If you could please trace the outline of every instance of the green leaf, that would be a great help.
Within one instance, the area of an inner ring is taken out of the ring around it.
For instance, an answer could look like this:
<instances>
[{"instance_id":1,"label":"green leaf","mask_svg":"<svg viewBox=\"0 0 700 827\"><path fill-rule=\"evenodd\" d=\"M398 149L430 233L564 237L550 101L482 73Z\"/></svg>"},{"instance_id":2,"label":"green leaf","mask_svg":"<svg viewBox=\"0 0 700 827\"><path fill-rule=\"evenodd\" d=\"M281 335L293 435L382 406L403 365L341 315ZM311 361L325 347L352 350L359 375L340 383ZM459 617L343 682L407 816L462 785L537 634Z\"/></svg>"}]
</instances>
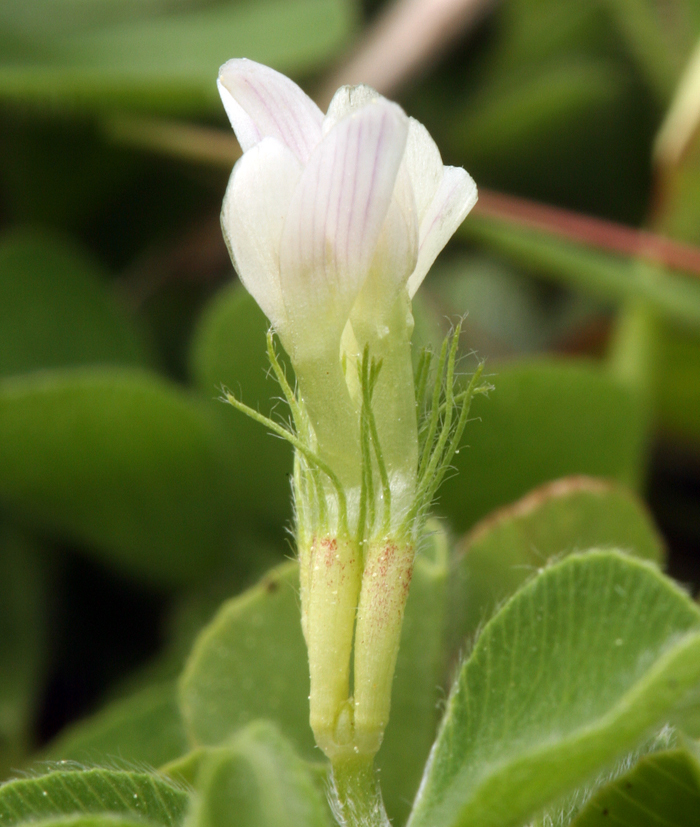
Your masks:
<instances>
[{"instance_id":1,"label":"green leaf","mask_svg":"<svg viewBox=\"0 0 700 827\"><path fill-rule=\"evenodd\" d=\"M139 818L126 816L115 815L108 813L100 813L98 814L89 814L43 818L37 821L33 820L29 823L34 827L142 827L149 823Z\"/></svg>"},{"instance_id":2,"label":"green leaf","mask_svg":"<svg viewBox=\"0 0 700 827\"><path fill-rule=\"evenodd\" d=\"M232 737L241 727L258 718L271 718L305 759L318 760L320 756L309 725L309 682L306 649L301 629L298 595L298 572L296 563L288 563L271 570L258 585L226 603L196 642L180 682L180 704L192 744L216 747ZM377 757L387 809L392 816L404 814L416 787L436 729L437 704L445 666L444 636L447 565L444 538L437 533L417 558L405 615L392 698L393 709L384 744Z\"/></svg>"},{"instance_id":3,"label":"green leaf","mask_svg":"<svg viewBox=\"0 0 700 827\"><path fill-rule=\"evenodd\" d=\"M18 765L23 754L27 750L35 706L39 698L46 651L46 585L43 561L36 547L19 534L4 527L0 529L0 778L4 777L10 768Z\"/></svg>"},{"instance_id":4,"label":"green leaf","mask_svg":"<svg viewBox=\"0 0 700 827\"><path fill-rule=\"evenodd\" d=\"M639 487L645 461L648 412L643 397L593 364L574 360L540 360L490 368L495 374L488 377L495 389L488 397L476 397L472 405L472 419L465 432L463 447L453 461L457 474L440 488L437 509L450 519L453 528L460 533L495 509L517 500L533 488L547 481L577 474L609 478L634 488Z\"/></svg>"},{"instance_id":5,"label":"green leaf","mask_svg":"<svg viewBox=\"0 0 700 827\"><path fill-rule=\"evenodd\" d=\"M168 645L161 668L167 668L166 677L178 677L198 635L214 617L224 602L254 584L270 569L289 558L289 545L285 538L275 536L274 541L246 532L241 524L237 528L235 543L236 566L214 571L206 581L194 589L190 589L173 603L167 626ZM148 681L150 672L150 668L145 676Z\"/></svg>"},{"instance_id":6,"label":"green leaf","mask_svg":"<svg viewBox=\"0 0 700 827\"><path fill-rule=\"evenodd\" d=\"M105 275L81 253L62 241L47 234L29 231L22 231L4 235L0 241L0 376L19 373L36 369L95 363L143 364L146 360L143 348L133 326L107 291Z\"/></svg>"},{"instance_id":7,"label":"green leaf","mask_svg":"<svg viewBox=\"0 0 700 827\"><path fill-rule=\"evenodd\" d=\"M606 15L602 14L598 4L562 4L556 0L512 0L500 10L501 29L495 48L495 70L498 78L511 76L524 66L541 66L562 55L593 54L606 51L605 36L609 28L609 21Z\"/></svg>"},{"instance_id":8,"label":"green leaf","mask_svg":"<svg viewBox=\"0 0 700 827\"><path fill-rule=\"evenodd\" d=\"M309 766L296 755L288 741L269 722L259 721L249 725L233 739L230 746L212 750L202 760L196 782L198 794L195 807L187 821L187 827L226 827L231 824L232 813L239 827L330 827L330 814L316 785Z\"/></svg>"},{"instance_id":9,"label":"green leaf","mask_svg":"<svg viewBox=\"0 0 700 827\"><path fill-rule=\"evenodd\" d=\"M551 135L559 136L574 124L585 128L598 109L614 106L624 92L624 75L611 62L592 59L560 59L534 73L529 63L524 69L522 64L503 81L492 85L472 103L450 121L448 140L478 164L499 159L507 165L515 165L521 155L513 150L519 146L526 153L541 151L539 145L552 140Z\"/></svg>"},{"instance_id":10,"label":"green leaf","mask_svg":"<svg viewBox=\"0 0 700 827\"><path fill-rule=\"evenodd\" d=\"M627 41L629 50L638 61L650 85L661 102L667 102L677 78L700 30L700 15L694 2L679 2L671 15L656 3L645 0L606 0L606 4L610 9L623 35Z\"/></svg>"},{"instance_id":11,"label":"green leaf","mask_svg":"<svg viewBox=\"0 0 700 827\"><path fill-rule=\"evenodd\" d=\"M648 92L639 81L598 3L562 4L537 2L510 3L499 11L501 20L514 16L512 9L519 4L518 18L506 24L510 30L488 41L495 46L474 63L474 68L432 92L435 102L429 103L435 129L445 131L444 145L466 165L480 186L520 193L548 203L555 203L590 212L601 211L627 221L642 220L639 202L645 198L648 185L648 145L656 125Z\"/></svg>"},{"instance_id":12,"label":"green leaf","mask_svg":"<svg viewBox=\"0 0 700 827\"><path fill-rule=\"evenodd\" d=\"M476 525L460 542L457 548L459 562L457 596L459 603L460 623L453 621L452 628L458 628L458 646L492 615L496 607L513 594L532 574L555 557L590 548L619 548L641 558L661 563L665 557L663 541L642 501L626 489L609 481L585 477L570 477L547 484L531 492L522 499L489 515Z\"/></svg>"},{"instance_id":13,"label":"green leaf","mask_svg":"<svg viewBox=\"0 0 700 827\"><path fill-rule=\"evenodd\" d=\"M20 4L4 5L0 10L0 24L5 34L12 32L15 37L23 40L26 48L28 43L47 44L61 36L97 30L131 22L153 19L163 15L173 8L188 11L201 5L201 0L177 0L173 3L162 0L53 0L48 4L42 0L27 0Z\"/></svg>"},{"instance_id":14,"label":"green leaf","mask_svg":"<svg viewBox=\"0 0 700 827\"><path fill-rule=\"evenodd\" d=\"M600 827L611 824L621 827L688 827L696 822L700 811L700 764L696 755L685 749L677 749L657 753L643 757L632 770L598 792L573 821L572 827Z\"/></svg>"},{"instance_id":15,"label":"green leaf","mask_svg":"<svg viewBox=\"0 0 700 827\"><path fill-rule=\"evenodd\" d=\"M181 823L189 801L188 794L168 780L153 773L93 769L84 771L62 770L35 777L11 781L0 786L0 824L9 827L23 822L74 814L119 814L140 820L144 819L166 827L174 827Z\"/></svg>"},{"instance_id":16,"label":"green leaf","mask_svg":"<svg viewBox=\"0 0 700 827\"><path fill-rule=\"evenodd\" d=\"M428 289L436 294L442 314L452 318L466 314L463 325L465 340L478 349L489 365L491 360L510 354L522 355L555 349L591 323L591 319L604 311L597 302L578 293L567 292L557 296L555 304L549 290L543 289L541 284L502 259L472 252L468 255L456 256L432 267Z\"/></svg>"},{"instance_id":17,"label":"green leaf","mask_svg":"<svg viewBox=\"0 0 700 827\"><path fill-rule=\"evenodd\" d=\"M288 74L308 73L321 62L332 58L348 36L352 22L352 5L344 0L259 0L255 2L234 2L230 0L164 14L138 16L87 30L56 34L48 45L26 46L23 60L7 59L0 66L0 98L94 109L103 111L115 108L171 112L222 111L214 83L220 66L231 57L244 55Z\"/></svg>"},{"instance_id":18,"label":"green leaf","mask_svg":"<svg viewBox=\"0 0 700 827\"><path fill-rule=\"evenodd\" d=\"M684 696L700 681L700 608L650 564L613 552L590 551L584 555L574 555L544 571L526 586L486 625L456 683L409 824L413 827L445 827L478 823L479 827L514 827L639 743L651 729L662 727Z\"/></svg>"},{"instance_id":19,"label":"green leaf","mask_svg":"<svg viewBox=\"0 0 700 827\"><path fill-rule=\"evenodd\" d=\"M289 444L268 433L263 426L218 401L223 385L250 406L269 416L279 406L280 388L271 376L266 347L266 334L270 324L252 297L239 283L233 283L220 290L201 315L192 340L190 355L190 373L195 383L210 400L224 420L235 446L237 461L247 470L237 495L240 503L249 512L280 524L291 517L289 476L292 471L292 450ZM287 373L292 381L291 368L287 367ZM287 414L284 404L282 415Z\"/></svg>"},{"instance_id":20,"label":"green leaf","mask_svg":"<svg viewBox=\"0 0 700 827\"><path fill-rule=\"evenodd\" d=\"M180 703L187 730L194 745L216 746L227 740L240 728L258 718L269 718L279 725L283 733L309 758L318 757L308 720L309 681L305 643L302 636L298 600L298 571L296 563L287 563L269 571L258 585L224 604L218 614L197 639L180 681Z\"/></svg>"},{"instance_id":21,"label":"green leaf","mask_svg":"<svg viewBox=\"0 0 700 827\"><path fill-rule=\"evenodd\" d=\"M163 765L159 769L160 773L172 779L177 783L185 784L189 786L194 787L200 767L207 756L214 750L218 749L218 747L196 747L178 758Z\"/></svg>"},{"instance_id":22,"label":"green leaf","mask_svg":"<svg viewBox=\"0 0 700 827\"><path fill-rule=\"evenodd\" d=\"M0 156L12 159L12 164L3 164L2 177L4 222L6 226L62 229L89 238L95 250L97 232L100 237L99 255L120 262L131 261L153 232L154 209L145 205L138 222L129 222L130 208L125 201L137 186L139 195L145 186L155 193L159 175L152 172L152 163L134 153L118 149L104 139L97 124L86 119L69 120L65 117L31 117L24 107L5 106L5 113L0 124ZM101 269L79 252L79 258L91 276L100 275ZM34 229L32 237L55 241L59 236ZM172 195L162 192L162 201L168 203ZM24 4L2 4L2 9L20 6ZM146 183L144 176L147 162L150 173ZM9 236L23 235L22 231L15 230ZM75 258L75 251L68 248L67 253ZM113 282L116 290L123 285ZM169 208L168 221L173 213Z\"/></svg>"},{"instance_id":23,"label":"green leaf","mask_svg":"<svg viewBox=\"0 0 700 827\"><path fill-rule=\"evenodd\" d=\"M147 687L110 703L91 716L67 728L42 751L41 759L78 761L83 764L105 764L114 760L127 761L129 765L160 766L181 756L189 749L179 709L174 682Z\"/></svg>"},{"instance_id":24,"label":"green leaf","mask_svg":"<svg viewBox=\"0 0 700 827\"><path fill-rule=\"evenodd\" d=\"M146 372L123 369L82 369L37 373L31 377L0 380L0 503L23 520L38 523L42 528L90 545L90 550L118 566L160 582L175 583L202 577L228 553L235 503L231 495L231 469L219 429L201 405L174 386Z\"/></svg>"},{"instance_id":25,"label":"green leaf","mask_svg":"<svg viewBox=\"0 0 700 827\"><path fill-rule=\"evenodd\" d=\"M470 217L459 231L463 238L472 239L507 257L511 262L573 288L586 292L600 299L618 304L631 300L648 301L661 317L694 330L700 329L700 282L660 267L653 267L619 255L603 252L545 231L526 227L512 219L479 214Z\"/></svg>"}]
</instances>

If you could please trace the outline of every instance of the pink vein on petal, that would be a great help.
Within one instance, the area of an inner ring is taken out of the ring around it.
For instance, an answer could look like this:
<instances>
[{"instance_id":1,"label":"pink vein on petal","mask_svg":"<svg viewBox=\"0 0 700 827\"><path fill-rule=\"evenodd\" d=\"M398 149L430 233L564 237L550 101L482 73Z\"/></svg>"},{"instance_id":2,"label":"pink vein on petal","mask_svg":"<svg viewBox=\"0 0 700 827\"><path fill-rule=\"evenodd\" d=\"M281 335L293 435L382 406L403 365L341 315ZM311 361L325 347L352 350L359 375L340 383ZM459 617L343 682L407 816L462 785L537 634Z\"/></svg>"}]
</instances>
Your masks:
<instances>
[{"instance_id":1,"label":"pink vein on petal","mask_svg":"<svg viewBox=\"0 0 700 827\"><path fill-rule=\"evenodd\" d=\"M281 136L286 136L293 139L297 153L303 149L299 146L298 135L293 135L288 123L284 124L288 128L284 129L278 118L277 112L283 112L285 108L274 105L279 102L275 100L273 91L268 87L264 87L266 95L262 94L258 86L253 84L249 78L243 78L243 81L257 98L268 115L277 128ZM260 134L257 124L255 124L256 131Z\"/></svg>"},{"instance_id":2,"label":"pink vein on petal","mask_svg":"<svg viewBox=\"0 0 700 827\"><path fill-rule=\"evenodd\" d=\"M355 150L355 173L353 176L352 190L349 205L346 229L346 244L345 255L347 272L350 272L350 263L351 233L354 222L353 219L357 197L357 188L359 163L360 149L362 145L362 139L364 123L360 120L355 136L356 145ZM350 152L346 152L346 160Z\"/></svg>"},{"instance_id":3,"label":"pink vein on petal","mask_svg":"<svg viewBox=\"0 0 700 827\"><path fill-rule=\"evenodd\" d=\"M382 143L385 138L385 124L388 116L384 113L379 128L379 132L377 142L375 146L375 151L372 172L367 200L365 204L364 217L362 233L362 243L364 243L364 239L368 224L370 204L372 200L374 188L377 176L377 170Z\"/></svg>"},{"instance_id":4,"label":"pink vein on petal","mask_svg":"<svg viewBox=\"0 0 700 827\"><path fill-rule=\"evenodd\" d=\"M324 212L325 220L322 226L322 235L321 244L317 246L317 250L321 255L321 260L323 267L323 284L327 290L331 282L329 275L329 266L331 263L326 253L326 244L328 240L329 223L331 229L335 227L336 233L338 220L336 212L335 223L331 217L331 203L333 195L333 188L329 186L326 193L326 200L324 206ZM336 166L338 162L338 145L336 141L333 145L333 154L330 166L329 179L332 182L336 180L335 173ZM336 258L337 252L334 244L332 248L333 252L333 262L336 272L335 275L337 279L337 263Z\"/></svg>"},{"instance_id":5,"label":"pink vein on petal","mask_svg":"<svg viewBox=\"0 0 700 827\"><path fill-rule=\"evenodd\" d=\"M304 140L305 132L301 123L297 110L294 108L290 109L283 97L276 96L273 87L267 91L277 108L283 115L289 136L293 139L297 150L302 158L306 158L307 152L306 141Z\"/></svg>"},{"instance_id":6,"label":"pink vein on petal","mask_svg":"<svg viewBox=\"0 0 700 827\"><path fill-rule=\"evenodd\" d=\"M222 69L219 80L233 100L246 116L249 133L257 142L269 134L285 143L303 163L307 161L310 152L320 136L320 112L302 90L286 78L281 83L273 77L268 77L269 70L259 71L261 67L255 68L255 64L241 66L227 70L227 63ZM227 84L227 79L232 83L231 89Z\"/></svg>"}]
</instances>

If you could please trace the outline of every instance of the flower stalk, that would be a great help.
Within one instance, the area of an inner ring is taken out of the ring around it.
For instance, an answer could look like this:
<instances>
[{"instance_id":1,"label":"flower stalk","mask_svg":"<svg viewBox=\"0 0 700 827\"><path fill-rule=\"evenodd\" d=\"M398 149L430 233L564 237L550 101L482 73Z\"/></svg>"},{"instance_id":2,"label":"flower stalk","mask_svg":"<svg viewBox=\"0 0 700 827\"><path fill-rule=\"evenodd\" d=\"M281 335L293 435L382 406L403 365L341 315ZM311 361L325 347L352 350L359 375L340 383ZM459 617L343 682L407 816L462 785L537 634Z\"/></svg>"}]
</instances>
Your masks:
<instances>
[{"instance_id":1,"label":"flower stalk","mask_svg":"<svg viewBox=\"0 0 700 827\"><path fill-rule=\"evenodd\" d=\"M374 769L372 759L365 756L355 756L350 758L340 766L334 766L331 780L330 803L338 824L344 827L389 827L390 823L385 811L377 774Z\"/></svg>"}]
</instances>

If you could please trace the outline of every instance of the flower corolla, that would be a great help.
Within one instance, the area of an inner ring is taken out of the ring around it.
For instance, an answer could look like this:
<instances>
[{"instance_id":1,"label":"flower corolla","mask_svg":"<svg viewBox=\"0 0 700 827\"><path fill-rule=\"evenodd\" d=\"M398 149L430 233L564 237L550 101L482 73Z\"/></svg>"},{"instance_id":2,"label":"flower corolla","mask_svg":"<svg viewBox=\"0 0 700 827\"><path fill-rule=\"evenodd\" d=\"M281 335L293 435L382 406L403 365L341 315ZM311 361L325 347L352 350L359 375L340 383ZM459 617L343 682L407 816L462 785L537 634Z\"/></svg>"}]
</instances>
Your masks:
<instances>
[{"instance_id":1,"label":"flower corolla","mask_svg":"<svg viewBox=\"0 0 700 827\"><path fill-rule=\"evenodd\" d=\"M223 232L240 279L267 316L293 361L305 362L338 353L341 338L358 307L379 325L403 292L410 300L441 250L477 200L476 185L464 169L443 165L437 146L421 124L367 86L341 87L334 97L326 115L294 82L272 69L246 59L232 59L222 67L217 81L222 100L244 154L232 171L222 210Z\"/></svg>"}]
</instances>

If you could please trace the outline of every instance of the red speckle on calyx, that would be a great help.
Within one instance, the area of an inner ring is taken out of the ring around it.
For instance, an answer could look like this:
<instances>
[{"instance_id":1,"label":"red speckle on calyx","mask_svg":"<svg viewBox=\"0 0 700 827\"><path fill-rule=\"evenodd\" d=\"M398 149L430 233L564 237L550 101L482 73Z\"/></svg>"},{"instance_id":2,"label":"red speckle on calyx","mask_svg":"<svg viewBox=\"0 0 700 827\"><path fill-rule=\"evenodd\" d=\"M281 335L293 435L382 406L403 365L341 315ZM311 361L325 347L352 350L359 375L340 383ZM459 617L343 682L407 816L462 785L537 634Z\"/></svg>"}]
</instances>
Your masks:
<instances>
[{"instance_id":1,"label":"red speckle on calyx","mask_svg":"<svg viewBox=\"0 0 700 827\"><path fill-rule=\"evenodd\" d=\"M402 615L411 582L413 569L413 556L412 549L400 547L394 543L388 543L380 549L365 571L365 578L370 578L371 588L371 601L377 621L381 623L383 618L387 619L392 614Z\"/></svg>"},{"instance_id":2,"label":"red speckle on calyx","mask_svg":"<svg viewBox=\"0 0 700 827\"><path fill-rule=\"evenodd\" d=\"M323 558L326 568L329 569L339 562L337 554L337 540L334 538L324 538L321 542L321 546L323 553Z\"/></svg>"}]
</instances>

